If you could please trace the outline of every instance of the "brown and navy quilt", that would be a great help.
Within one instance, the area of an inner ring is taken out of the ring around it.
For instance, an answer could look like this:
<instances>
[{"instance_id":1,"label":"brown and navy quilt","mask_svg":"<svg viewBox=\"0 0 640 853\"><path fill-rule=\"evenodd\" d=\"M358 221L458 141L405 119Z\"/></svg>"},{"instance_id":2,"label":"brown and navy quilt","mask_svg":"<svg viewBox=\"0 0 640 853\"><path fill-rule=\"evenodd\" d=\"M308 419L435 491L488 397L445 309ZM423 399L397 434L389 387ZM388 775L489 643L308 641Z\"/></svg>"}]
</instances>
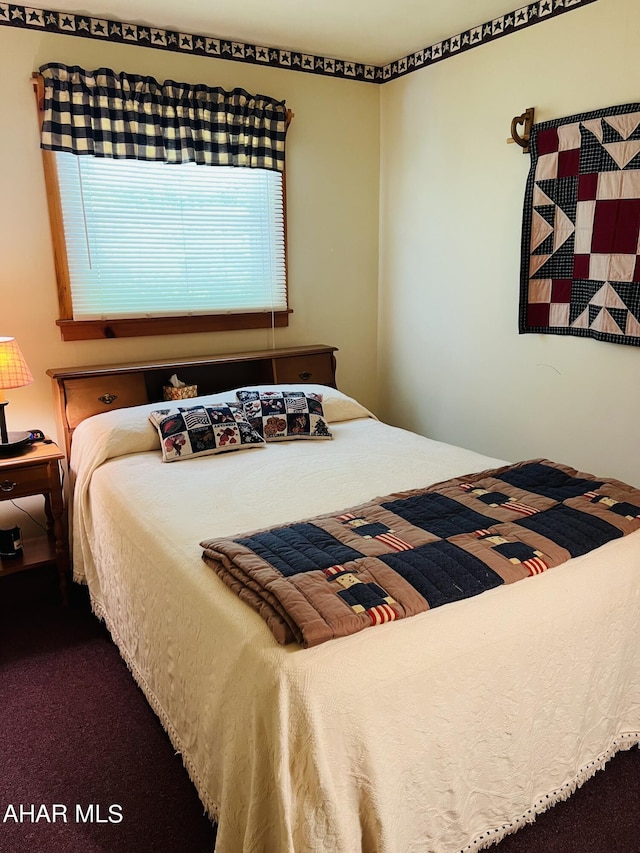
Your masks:
<instances>
[{"instance_id":1,"label":"brown and navy quilt","mask_svg":"<svg viewBox=\"0 0 640 853\"><path fill-rule=\"evenodd\" d=\"M540 333L585 336L614 343L640 345L640 104L634 103L598 110L534 125L530 137L531 166L526 187L523 218L519 326L520 333Z\"/></svg>"},{"instance_id":2,"label":"brown and navy quilt","mask_svg":"<svg viewBox=\"0 0 640 853\"><path fill-rule=\"evenodd\" d=\"M412 615L536 575L640 529L640 491L617 480L596 478L548 460L537 459L456 478L429 487L388 495L346 510L237 537L203 541L203 558L227 585L264 618L279 644L294 642L307 647Z\"/></svg>"}]
</instances>

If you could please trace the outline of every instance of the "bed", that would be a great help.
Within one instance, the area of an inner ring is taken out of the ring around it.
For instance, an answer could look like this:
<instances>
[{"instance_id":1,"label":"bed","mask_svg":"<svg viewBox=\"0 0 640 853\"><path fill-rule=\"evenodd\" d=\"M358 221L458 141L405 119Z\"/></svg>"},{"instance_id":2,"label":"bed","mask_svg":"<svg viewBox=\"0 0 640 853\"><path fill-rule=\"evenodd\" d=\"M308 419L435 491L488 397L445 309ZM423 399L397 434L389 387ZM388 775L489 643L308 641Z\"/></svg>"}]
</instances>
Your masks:
<instances>
[{"instance_id":1,"label":"bed","mask_svg":"<svg viewBox=\"0 0 640 853\"><path fill-rule=\"evenodd\" d=\"M160 440L148 414L167 405L152 401L82 418L74 426L70 467L74 487L72 544L75 580L88 585L94 612L105 621L121 653L182 758L207 812L218 822L216 853L453 853L486 848L568 795L617 752L640 742L640 530L538 575L406 618L306 648L295 643L279 644L260 615L239 598L203 560L203 540L249 532L352 507L370 499L505 465L506 461L451 446L384 424L352 397L307 379L284 388L321 396L331 441L280 441L244 450L163 463ZM234 400L236 388L187 401L190 405ZM284 386L258 383L249 387L273 392Z\"/></svg>"}]
</instances>

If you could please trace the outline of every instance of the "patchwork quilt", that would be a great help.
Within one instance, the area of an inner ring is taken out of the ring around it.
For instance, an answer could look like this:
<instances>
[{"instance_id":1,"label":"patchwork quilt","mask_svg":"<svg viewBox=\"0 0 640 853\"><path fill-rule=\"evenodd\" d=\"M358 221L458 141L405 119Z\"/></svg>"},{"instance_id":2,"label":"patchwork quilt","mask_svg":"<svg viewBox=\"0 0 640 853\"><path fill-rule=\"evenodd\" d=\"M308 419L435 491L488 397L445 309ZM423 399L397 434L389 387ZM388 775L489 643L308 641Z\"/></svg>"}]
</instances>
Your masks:
<instances>
[{"instance_id":1,"label":"patchwork quilt","mask_svg":"<svg viewBox=\"0 0 640 853\"><path fill-rule=\"evenodd\" d=\"M307 647L406 617L544 572L640 528L640 490L613 479L599 479L546 459L537 459L453 479L429 487L388 495L350 509L237 537L202 541L203 558L222 580L265 619L279 644L295 642Z\"/></svg>"},{"instance_id":2,"label":"patchwork quilt","mask_svg":"<svg viewBox=\"0 0 640 853\"><path fill-rule=\"evenodd\" d=\"M530 138L531 165L525 193L522 236L519 333L540 333L585 336L620 344L640 345L640 104L627 104L533 125Z\"/></svg>"}]
</instances>

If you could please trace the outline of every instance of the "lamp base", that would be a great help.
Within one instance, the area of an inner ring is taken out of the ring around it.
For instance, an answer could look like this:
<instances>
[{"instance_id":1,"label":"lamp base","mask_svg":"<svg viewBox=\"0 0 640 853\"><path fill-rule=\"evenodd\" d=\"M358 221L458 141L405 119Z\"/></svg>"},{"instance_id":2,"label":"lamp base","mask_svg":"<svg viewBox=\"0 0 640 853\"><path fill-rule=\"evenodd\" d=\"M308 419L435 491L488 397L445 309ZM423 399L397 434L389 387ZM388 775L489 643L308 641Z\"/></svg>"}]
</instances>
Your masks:
<instances>
[{"instance_id":1,"label":"lamp base","mask_svg":"<svg viewBox=\"0 0 640 853\"><path fill-rule=\"evenodd\" d=\"M0 457L19 455L32 443L31 432L8 432L8 441L0 441Z\"/></svg>"}]
</instances>

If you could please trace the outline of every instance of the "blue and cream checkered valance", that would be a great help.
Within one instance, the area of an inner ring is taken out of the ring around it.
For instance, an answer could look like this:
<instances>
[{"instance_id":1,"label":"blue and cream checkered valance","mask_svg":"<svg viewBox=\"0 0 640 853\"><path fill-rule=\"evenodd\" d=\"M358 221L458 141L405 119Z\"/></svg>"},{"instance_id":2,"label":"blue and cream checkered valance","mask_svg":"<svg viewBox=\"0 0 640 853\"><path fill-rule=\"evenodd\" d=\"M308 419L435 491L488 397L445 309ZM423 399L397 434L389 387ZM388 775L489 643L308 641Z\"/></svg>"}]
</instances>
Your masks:
<instances>
[{"instance_id":1,"label":"blue and cream checkered valance","mask_svg":"<svg viewBox=\"0 0 640 853\"><path fill-rule=\"evenodd\" d=\"M106 68L88 71L76 66L50 63L39 68L44 82L44 113L41 144L43 148L99 157L162 161L173 164L192 162L207 165L239 166L283 171L287 114L285 103L262 95L251 95L242 89L226 90L168 80L161 83L150 77L115 72Z\"/></svg>"}]
</instances>

